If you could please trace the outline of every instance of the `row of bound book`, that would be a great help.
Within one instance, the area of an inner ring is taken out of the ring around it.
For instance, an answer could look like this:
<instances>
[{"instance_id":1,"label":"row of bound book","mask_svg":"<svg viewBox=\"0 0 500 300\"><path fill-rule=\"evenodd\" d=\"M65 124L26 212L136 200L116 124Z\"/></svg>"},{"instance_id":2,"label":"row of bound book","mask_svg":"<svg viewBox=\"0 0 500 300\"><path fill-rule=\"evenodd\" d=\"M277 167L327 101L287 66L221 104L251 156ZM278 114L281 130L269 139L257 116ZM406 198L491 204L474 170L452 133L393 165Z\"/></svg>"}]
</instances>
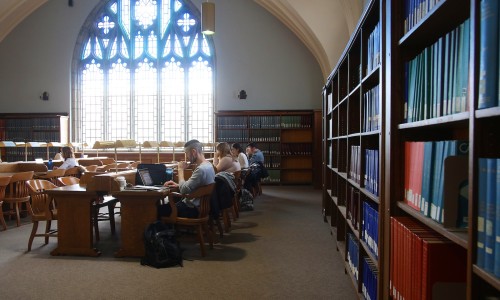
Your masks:
<instances>
[{"instance_id":1,"label":"row of bound book","mask_svg":"<svg viewBox=\"0 0 500 300\"><path fill-rule=\"evenodd\" d=\"M373 206L369 202L363 201L362 213L363 217L361 226L362 240L367 244L370 251L378 258L378 241L379 237L378 226L379 214L377 208Z\"/></svg>"},{"instance_id":2,"label":"row of bound book","mask_svg":"<svg viewBox=\"0 0 500 300\"><path fill-rule=\"evenodd\" d=\"M411 207L447 227L455 228L467 228L468 204L468 153L469 145L468 141L448 140L448 141L405 142L404 201Z\"/></svg>"},{"instance_id":3,"label":"row of bound book","mask_svg":"<svg viewBox=\"0 0 500 300\"><path fill-rule=\"evenodd\" d=\"M375 131L380 129L380 97L379 86L377 85L363 95L363 106L364 104L363 113L363 123L362 121L363 126L362 131L365 132Z\"/></svg>"},{"instance_id":4,"label":"row of bound book","mask_svg":"<svg viewBox=\"0 0 500 300\"><path fill-rule=\"evenodd\" d=\"M281 174L280 170L268 170L268 172L269 176L265 178L262 178L262 182L277 183L281 182L280 181L281 176L279 175Z\"/></svg>"},{"instance_id":5,"label":"row of bound book","mask_svg":"<svg viewBox=\"0 0 500 300\"><path fill-rule=\"evenodd\" d=\"M370 34L368 38L367 51L367 74L369 73L379 65L381 60L380 33L381 27L379 21L375 26L373 31Z\"/></svg>"},{"instance_id":6,"label":"row of bound book","mask_svg":"<svg viewBox=\"0 0 500 300\"><path fill-rule=\"evenodd\" d=\"M445 0L405 0L404 5L405 9L404 32L405 35L408 32L417 24L433 9L435 5Z\"/></svg>"},{"instance_id":7,"label":"row of bound book","mask_svg":"<svg viewBox=\"0 0 500 300\"><path fill-rule=\"evenodd\" d=\"M466 21L427 48L420 54L405 64L405 103L404 118L407 123L468 111L467 98L469 69L470 21Z\"/></svg>"},{"instance_id":8,"label":"row of bound book","mask_svg":"<svg viewBox=\"0 0 500 300\"><path fill-rule=\"evenodd\" d=\"M500 278L500 159L496 158L479 158L479 175L478 186L479 190L478 213L477 252L477 258L476 262L477 266L483 269L497 277Z\"/></svg>"},{"instance_id":9,"label":"row of bound book","mask_svg":"<svg viewBox=\"0 0 500 300\"><path fill-rule=\"evenodd\" d=\"M357 241L355 236L351 233L347 233L347 259L349 268L351 272L356 280L357 282L359 275L359 245Z\"/></svg>"},{"instance_id":10,"label":"row of bound book","mask_svg":"<svg viewBox=\"0 0 500 300\"><path fill-rule=\"evenodd\" d=\"M410 217L391 217L390 282L389 280L390 295L394 299L465 299L467 254L466 249L459 246Z\"/></svg>"},{"instance_id":11,"label":"row of bound book","mask_svg":"<svg viewBox=\"0 0 500 300\"><path fill-rule=\"evenodd\" d=\"M379 190L378 192L379 165L379 151L375 149L365 149L365 163L364 174L361 174L362 167L361 164L361 146L353 145L351 148L351 153L349 171L349 176L352 180L361 185L361 178L363 178L363 184L364 188L374 195L378 197Z\"/></svg>"},{"instance_id":12,"label":"row of bound book","mask_svg":"<svg viewBox=\"0 0 500 300\"><path fill-rule=\"evenodd\" d=\"M299 143L291 144L286 143L282 144L282 150L281 154L284 155L311 155L312 153L312 144L308 143Z\"/></svg>"},{"instance_id":13,"label":"row of bound book","mask_svg":"<svg viewBox=\"0 0 500 300\"><path fill-rule=\"evenodd\" d=\"M222 142L222 141L227 142L246 142L250 140L257 142L279 142L281 138L279 130L264 130L250 131L243 129L233 129L227 130L223 129L219 129L217 133L218 133L217 139Z\"/></svg>"},{"instance_id":14,"label":"row of bound book","mask_svg":"<svg viewBox=\"0 0 500 300\"><path fill-rule=\"evenodd\" d=\"M264 167L269 168L280 168L281 162L281 156L267 156L264 163Z\"/></svg>"},{"instance_id":15,"label":"row of bound book","mask_svg":"<svg viewBox=\"0 0 500 300\"><path fill-rule=\"evenodd\" d=\"M478 108L481 109L498 106L499 105L500 91L499 87L500 83L499 66L500 62L499 53L500 53L499 42L500 24L499 20L500 12L500 5L498 0L482 0L480 4L480 54L479 89Z\"/></svg>"},{"instance_id":16,"label":"row of bound book","mask_svg":"<svg viewBox=\"0 0 500 300\"><path fill-rule=\"evenodd\" d=\"M53 118L30 118L10 119L5 119L5 126L10 130L33 130L31 129L38 130L42 130L44 129L49 130L58 129L60 126L60 117L55 117Z\"/></svg>"},{"instance_id":17,"label":"row of bound book","mask_svg":"<svg viewBox=\"0 0 500 300\"><path fill-rule=\"evenodd\" d=\"M363 265L362 288L362 294L366 300L377 300L377 289L378 275L378 271L375 265L366 255L363 259Z\"/></svg>"}]
</instances>

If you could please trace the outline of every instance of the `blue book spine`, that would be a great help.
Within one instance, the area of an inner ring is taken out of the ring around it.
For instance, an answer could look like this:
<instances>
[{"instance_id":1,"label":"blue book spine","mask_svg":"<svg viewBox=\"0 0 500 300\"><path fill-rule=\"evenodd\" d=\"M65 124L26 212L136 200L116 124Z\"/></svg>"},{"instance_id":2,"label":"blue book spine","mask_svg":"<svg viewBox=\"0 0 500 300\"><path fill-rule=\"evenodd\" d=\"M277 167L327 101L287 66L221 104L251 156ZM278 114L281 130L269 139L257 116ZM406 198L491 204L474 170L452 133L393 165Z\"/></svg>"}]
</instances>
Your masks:
<instances>
[{"instance_id":1,"label":"blue book spine","mask_svg":"<svg viewBox=\"0 0 500 300\"><path fill-rule=\"evenodd\" d=\"M496 159L491 159L491 158L487 160L487 171L486 194L486 208L485 231L485 260L484 269L492 274L494 271L494 265L495 233L495 226L496 203L495 199L496 195Z\"/></svg>"},{"instance_id":2,"label":"blue book spine","mask_svg":"<svg viewBox=\"0 0 500 300\"><path fill-rule=\"evenodd\" d=\"M485 250L484 246L485 242L485 228L486 206L486 193L487 171L487 159L483 158L479 158L479 168L478 191L478 204L477 233L477 252L476 265L481 268L484 268Z\"/></svg>"},{"instance_id":3,"label":"blue book spine","mask_svg":"<svg viewBox=\"0 0 500 300\"><path fill-rule=\"evenodd\" d=\"M498 188L500 184L500 159L496 159L495 179L496 181L495 188L496 186L496 199L495 228L495 246L494 253L495 257L494 260L494 272L495 276L500 278L500 188Z\"/></svg>"},{"instance_id":4,"label":"blue book spine","mask_svg":"<svg viewBox=\"0 0 500 300\"><path fill-rule=\"evenodd\" d=\"M438 210L438 199L440 191L439 189L439 185L441 178L441 172L443 161L444 141L436 141L435 144L435 154L432 169L433 176L432 187L432 192L430 200L429 198L430 212L430 217L435 220L437 220Z\"/></svg>"},{"instance_id":5,"label":"blue book spine","mask_svg":"<svg viewBox=\"0 0 500 300\"><path fill-rule=\"evenodd\" d=\"M433 150L433 142L424 142L424 156L422 178L422 195L420 211L426 216L430 215L429 214L429 201L431 196L432 190L432 184L433 180L432 167L434 159Z\"/></svg>"},{"instance_id":6,"label":"blue book spine","mask_svg":"<svg viewBox=\"0 0 500 300\"><path fill-rule=\"evenodd\" d=\"M499 45L498 34L498 16L499 12L498 7L498 0L482 0L480 6L480 52L479 89L478 108L481 109L496 106L498 105L498 66L498 49Z\"/></svg>"}]
</instances>

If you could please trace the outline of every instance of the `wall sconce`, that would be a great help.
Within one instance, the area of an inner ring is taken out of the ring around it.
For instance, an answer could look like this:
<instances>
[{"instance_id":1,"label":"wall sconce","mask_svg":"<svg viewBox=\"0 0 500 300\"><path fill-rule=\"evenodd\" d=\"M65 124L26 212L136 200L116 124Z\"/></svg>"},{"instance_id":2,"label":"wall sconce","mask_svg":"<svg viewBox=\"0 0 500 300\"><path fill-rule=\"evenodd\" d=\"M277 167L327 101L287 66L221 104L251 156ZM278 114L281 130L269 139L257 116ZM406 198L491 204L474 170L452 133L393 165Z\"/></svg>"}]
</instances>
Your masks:
<instances>
[{"instance_id":1,"label":"wall sconce","mask_svg":"<svg viewBox=\"0 0 500 300\"><path fill-rule=\"evenodd\" d=\"M206 35L213 35L215 32L215 3L211 2L206 1L208 2L203 2L202 4L201 15L201 29L203 34Z\"/></svg>"},{"instance_id":2,"label":"wall sconce","mask_svg":"<svg viewBox=\"0 0 500 300\"><path fill-rule=\"evenodd\" d=\"M45 100L43 101L48 101L49 99L49 93L45 91L44 91L40 97L40 99Z\"/></svg>"},{"instance_id":3,"label":"wall sconce","mask_svg":"<svg viewBox=\"0 0 500 300\"><path fill-rule=\"evenodd\" d=\"M243 100L247 99L247 94L245 90L241 90L238 95L238 98Z\"/></svg>"}]
</instances>

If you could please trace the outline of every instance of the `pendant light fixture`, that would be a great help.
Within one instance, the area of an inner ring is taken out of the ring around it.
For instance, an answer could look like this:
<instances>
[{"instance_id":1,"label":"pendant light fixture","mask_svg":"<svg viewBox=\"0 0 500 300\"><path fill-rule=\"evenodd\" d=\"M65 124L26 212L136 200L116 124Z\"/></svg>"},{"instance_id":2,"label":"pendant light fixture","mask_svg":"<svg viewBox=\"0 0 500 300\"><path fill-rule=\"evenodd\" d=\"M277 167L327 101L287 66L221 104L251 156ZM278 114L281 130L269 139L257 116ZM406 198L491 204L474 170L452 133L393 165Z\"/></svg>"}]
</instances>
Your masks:
<instances>
[{"instance_id":1,"label":"pendant light fixture","mask_svg":"<svg viewBox=\"0 0 500 300\"><path fill-rule=\"evenodd\" d=\"M211 2L206 1L208 2L202 2L201 23L202 33L205 35L213 35L215 32L215 3Z\"/></svg>"}]
</instances>

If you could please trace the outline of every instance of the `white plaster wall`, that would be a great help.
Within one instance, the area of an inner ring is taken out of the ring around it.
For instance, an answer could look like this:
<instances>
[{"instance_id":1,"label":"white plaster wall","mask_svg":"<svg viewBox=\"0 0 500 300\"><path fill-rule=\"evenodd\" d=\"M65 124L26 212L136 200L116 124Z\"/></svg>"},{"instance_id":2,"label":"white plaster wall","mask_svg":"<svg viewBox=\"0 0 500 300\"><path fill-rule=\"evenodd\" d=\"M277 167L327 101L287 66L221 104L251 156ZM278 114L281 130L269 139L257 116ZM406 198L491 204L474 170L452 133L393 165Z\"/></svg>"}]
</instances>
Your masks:
<instances>
[{"instance_id":1,"label":"white plaster wall","mask_svg":"<svg viewBox=\"0 0 500 300\"><path fill-rule=\"evenodd\" d=\"M216 34L214 38L216 50L216 110L319 109L321 105L321 88L324 83L319 66L308 50L285 26L265 10L254 2L249 0L216 0ZM74 47L81 25L99 0L74 1L74 7L68 7L67 0L50 0L29 16L0 43L0 113L31 112L70 112L71 64ZM241 89L246 89L248 96L247 100L239 100L236 96L236 92ZM38 98L44 90L50 93L50 101L43 101ZM195 4L200 7L201 0L194 0Z\"/></svg>"}]
</instances>

